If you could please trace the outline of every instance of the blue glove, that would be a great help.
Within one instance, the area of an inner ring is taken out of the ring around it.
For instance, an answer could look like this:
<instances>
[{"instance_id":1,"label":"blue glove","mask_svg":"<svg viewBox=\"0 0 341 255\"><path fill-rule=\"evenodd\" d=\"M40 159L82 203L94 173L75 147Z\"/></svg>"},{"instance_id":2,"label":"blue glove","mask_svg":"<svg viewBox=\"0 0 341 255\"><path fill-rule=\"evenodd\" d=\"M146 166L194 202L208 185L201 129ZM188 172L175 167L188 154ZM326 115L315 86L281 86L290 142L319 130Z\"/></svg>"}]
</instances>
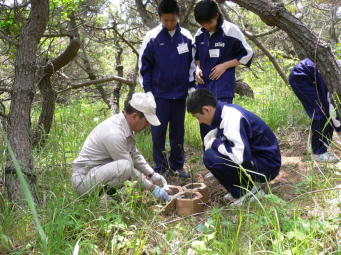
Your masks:
<instances>
[{"instance_id":1,"label":"blue glove","mask_svg":"<svg viewBox=\"0 0 341 255\"><path fill-rule=\"evenodd\" d=\"M158 186L156 186L153 191L152 194L154 197L164 202L166 202L170 200L168 193L162 188L161 188Z\"/></svg>"}]
</instances>

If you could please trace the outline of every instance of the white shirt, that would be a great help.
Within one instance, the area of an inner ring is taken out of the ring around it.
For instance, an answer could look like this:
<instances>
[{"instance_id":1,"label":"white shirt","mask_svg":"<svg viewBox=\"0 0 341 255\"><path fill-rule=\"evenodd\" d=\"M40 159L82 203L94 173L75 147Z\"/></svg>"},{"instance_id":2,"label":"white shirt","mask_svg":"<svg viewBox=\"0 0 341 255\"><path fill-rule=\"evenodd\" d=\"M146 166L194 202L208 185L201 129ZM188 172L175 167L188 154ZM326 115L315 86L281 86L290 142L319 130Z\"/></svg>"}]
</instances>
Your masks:
<instances>
[{"instance_id":1,"label":"white shirt","mask_svg":"<svg viewBox=\"0 0 341 255\"><path fill-rule=\"evenodd\" d=\"M136 141L133 133L123 113L118 113L107 119L94 128L87 138L78 157L73 161L73 165L81 167L87 166L92 168L93 167L106 164L113 161L124 159L131 161L136 169L147 175L151 175L154 171L139 152L136 147Z\"/></svg>"},{"instance_id":2,"label":"white shirt","mask_svg":"<svg viewBox=\"0 0 341 255\"><path fill-rule=\"evenodd\" d=\"M175 29L173 30L168 31L168 32L172 38L174 35L176 30Z\"/></svg>"}]
</instances>

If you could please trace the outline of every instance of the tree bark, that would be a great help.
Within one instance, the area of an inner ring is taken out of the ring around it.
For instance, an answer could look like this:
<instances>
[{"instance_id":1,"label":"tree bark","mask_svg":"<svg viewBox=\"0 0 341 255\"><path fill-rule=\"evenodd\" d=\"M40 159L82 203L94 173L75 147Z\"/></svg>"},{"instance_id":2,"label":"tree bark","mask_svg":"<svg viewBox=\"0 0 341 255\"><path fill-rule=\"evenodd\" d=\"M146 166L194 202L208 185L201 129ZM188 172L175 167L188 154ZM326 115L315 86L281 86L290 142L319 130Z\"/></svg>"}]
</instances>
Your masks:
<instances>
[{"instance_id":1,"label":"tree bark","mask_svg":"<svg viewBox=\"0 0 341 255\"><path fill-rule=\"evenodd\" d=\"M116 81L114 85L114 86L111 103L111 109L113 113L118 113L119 111L119 103L120 95L122 84L122 82L118 81ZM120 45L119 39L118 41L117 39L115 43L116 53L115 57L116 59L116 68L117 74L119 77L123 77L124 73L123 72L122 57L123 49Z\"/></svg>"},{"instance_id":2,"label":"tree bark","mask_svg":"<svg viewBox=\"0 0 341 255\"><path fill-rule=\"evenodd\" d=\"M77 54L79 50L80 46L79 34L75 32L76 24L74 16L70 14L70 21L68 22L70 41L68 46L63 53L53 60L51 64L47 64L47 59L43 61L42 66L39 71L39 78L38 87L42 97L41 110L38 123L34 131L33 130L32 142L34 146L38 145L43 146L46 141L52 125L54 114L57 94L52 85L50 79L52 75L73 60Z\"/></svg>"},{"instance_id":3,"label":"tree bark","mask_svg":"<svg viewBox=\"0 0 341 255\"><path fill-rule=\"evenodd\" d=\"M138 76L139 69L138 68L138 55L137 58L134 72L133 79L133 86L129 86L129 90L124 104L126 108L126 106L129 102L131 100L132 96L134 93L136 89L137 80Z\"/></svg>"},{"instance_id":4,"label":"tree bark","mask_svg":"<svg viewBox=\"0 0 341 255\"><path fill-rule=\"evenodd\" d=\"M135 3L138 11L142 19L144 24L150 29L157 26L158 24L157 20L150 15L146 9L145 4L144 6L142 0L135 0Z\"/></svg>"},{"instance_id":5,"label":"tree bark","mask_svg":"<svg viewBox=\"0 0 341 255\"><path fill-rule=\"evenodd\" d=\"M319 69L332 96L334 104L337 105L341 98L341 70L337 63L335 58L328 44L322 40L304 24L292 14L288 12L282 3L277 3L267 0L234 0L235 3L255 13L269 26L276 26L287 33L290 38L306 51L308 57L317 64L318 69ZM341 107L338 107L337 113L340 118L341 115Z\"/></svg>"},{"instance_id":6,"label":"tree bark","mask_svg":"<svg viewBox=\"0 0 341 255\"><path fill-rule=\"evenodd\" d=\"M30 139L31 124L30 117L32 104L35 92L36 53L39 42L45 30L48 21L49 11L49 0L32 0L31 5L30 14L27 22L21 30L18 43L15 64L15 81L12 94L9 117L9 121L7 133L10 144L19 163L29 185L34 199L37 200L35 188L36 178L33 166L33 160L32 147ZM12 202L23 202L24 195L18 179L12 159L7 154L7 162L5 172L5 184L9 198Z\"/></svg>"}]
</instances>

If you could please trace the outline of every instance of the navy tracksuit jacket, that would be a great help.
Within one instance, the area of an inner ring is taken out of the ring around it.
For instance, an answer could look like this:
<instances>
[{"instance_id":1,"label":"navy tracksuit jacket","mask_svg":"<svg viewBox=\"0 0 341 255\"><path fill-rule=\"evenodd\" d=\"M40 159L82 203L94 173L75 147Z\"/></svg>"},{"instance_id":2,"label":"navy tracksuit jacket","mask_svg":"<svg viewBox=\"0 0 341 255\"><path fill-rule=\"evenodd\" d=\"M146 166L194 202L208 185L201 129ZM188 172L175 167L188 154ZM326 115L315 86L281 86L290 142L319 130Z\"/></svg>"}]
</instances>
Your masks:
<instances>
[{"instance_id":1,"label":"navy tracksuit jacket","mask_svg":"<svg viewBox=\"0 0 341 255\"><path fill-rule=\"evenodd\" d=\"M218 100L228 103L232 103L235 91L236 82L235 73L235 68L231 68L225 71L225 73L217 80L211 80L209 77L212 68L219 64L235 59L237 59L240 63L249 67L251 64L253 53L252 49L246 41L244 36L238 27L234 24L227 21L222 20L218 22L218 28L216 32L211 35L206 29L202 28L198 30L195 36L194 52L195 60L199 60L203 75L204 84L196 86L199 88L206 88L215 94ZM202 139L211 129L208 125L200 124L200 130Z\"/></svg>"},{"instance_id":2,"label":"navy tracksuit jacket","mask_svg":"<svg viewBox=\"0 0 341 255\"><path fill-rule=\"evenodd\" d=\"M237 105L218 102L212 126L213 128L217 128L217 135L210 149L206 150L204 154L204 164L227 190L235 197L240 197L246 191L235 186L242 186L250 188L252 185L246 175L240 169L240 165L245 169L250 170L248 173L254 181L261 182L269 181L273 179L278 175L281 164L281 156L276 136L263 120L253 113L250 112Z\"/></svg>"},{"instance_id":3,"label":"navy tracksuit jacket","mask_svg":"<svg viewBox=\"0 0 341 255\"><path fill-rule=\"evenodd\" d=\"M173 37L161 24L150 31L146 34L140 50L139 66L140 80L145 92L151 91L154 95L157 106L156 113L162 125L155 127L151 127L152 131L153 145L153 157L156 165L155 170L162 173L168 166L174 170L182 169L184 162L184 155L183 151L184 135L185 101L188 94L188 89L195 86L194 77L195 68L192 48L193 40L189 31L177 25ZM169 134L171 150L169 160L165 156L165 141L168 124L169 122Z\"/></svg>"},{"instance_id":4,"label":"navy tracksuit jacket","mask_svg":"<svg viewBox=\"0 0 341 255\"><path fill-rule=\"evenodd\" d=\"M311 131L312 136L311 141L312 149L314 154L322 154L326 152L332 139L333 131L334 127L339 133L341 130L341 122L335 117L330 118L330 114L334 111L334 108L330 101L329 93L322 76L316 66L317 65L308 58L299 62L292 70L289 76L289 82L294 92L303 105L307 113L312 120Z\"/></svg>"}]
</instances>

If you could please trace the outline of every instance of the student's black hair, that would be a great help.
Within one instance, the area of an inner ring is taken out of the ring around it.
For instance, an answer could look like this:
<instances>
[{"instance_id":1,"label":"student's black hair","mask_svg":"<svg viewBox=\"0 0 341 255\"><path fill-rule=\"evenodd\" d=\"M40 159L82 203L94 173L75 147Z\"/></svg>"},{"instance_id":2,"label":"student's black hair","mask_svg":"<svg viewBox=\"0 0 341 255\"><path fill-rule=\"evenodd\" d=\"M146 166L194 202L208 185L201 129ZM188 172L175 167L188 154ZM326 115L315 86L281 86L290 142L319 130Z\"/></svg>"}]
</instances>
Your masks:
<instances>
[{"instance_id":1,"label":"student's black hair","mask_svg":"<svg viewBox=\"0 0 341 255\"><path fill-rule=\"evenodd\" d=\"M210 91L206 89L197 89L197 90L190 94L188 98L186 103L187 105L187 111L192 114L200 113L201 114L203 113L202 108L204 106L209 106L216 107L217 103L217 100L214 94Z\"/></svg>"},{"instance_id":2,"label":"student's black hair","mask_svg":"<svg viewBox=\"0 0 341 255\"><path fill-rule=\"evenodd\" d=\"M130 114L137 113L139 117L139 118L143 118L145 117L143 113L137 110L133 107L129 104L131 103L127 103L124 109L124 112L130 115Z\"/></svg>"},{"instance_id":3,"label":"student's black hair","mask_svg":"<svg viewBox=\"0 0 341 255\"><path fill-rule=\"evenodd\" d=\"M178 4L176 0L163 0L159 3L157 11L160 17L163 14L177 14L175 15L179 16L179 8Z\"/></svg>"},{"instance_id":4,"label":"student's black hair","mask_svg":"<svg viewBox=\"0 0 341 255\"><path fill-rule=\"evenodd\" d=\"M218 22L219 24L222 20L222 16L220 12L217 3L214 1L208 0L204 0L197 3L194 9L194 12L195 20L200 24L207 22L216 17L218 17Z\"/></svg>"}]
</instances>

